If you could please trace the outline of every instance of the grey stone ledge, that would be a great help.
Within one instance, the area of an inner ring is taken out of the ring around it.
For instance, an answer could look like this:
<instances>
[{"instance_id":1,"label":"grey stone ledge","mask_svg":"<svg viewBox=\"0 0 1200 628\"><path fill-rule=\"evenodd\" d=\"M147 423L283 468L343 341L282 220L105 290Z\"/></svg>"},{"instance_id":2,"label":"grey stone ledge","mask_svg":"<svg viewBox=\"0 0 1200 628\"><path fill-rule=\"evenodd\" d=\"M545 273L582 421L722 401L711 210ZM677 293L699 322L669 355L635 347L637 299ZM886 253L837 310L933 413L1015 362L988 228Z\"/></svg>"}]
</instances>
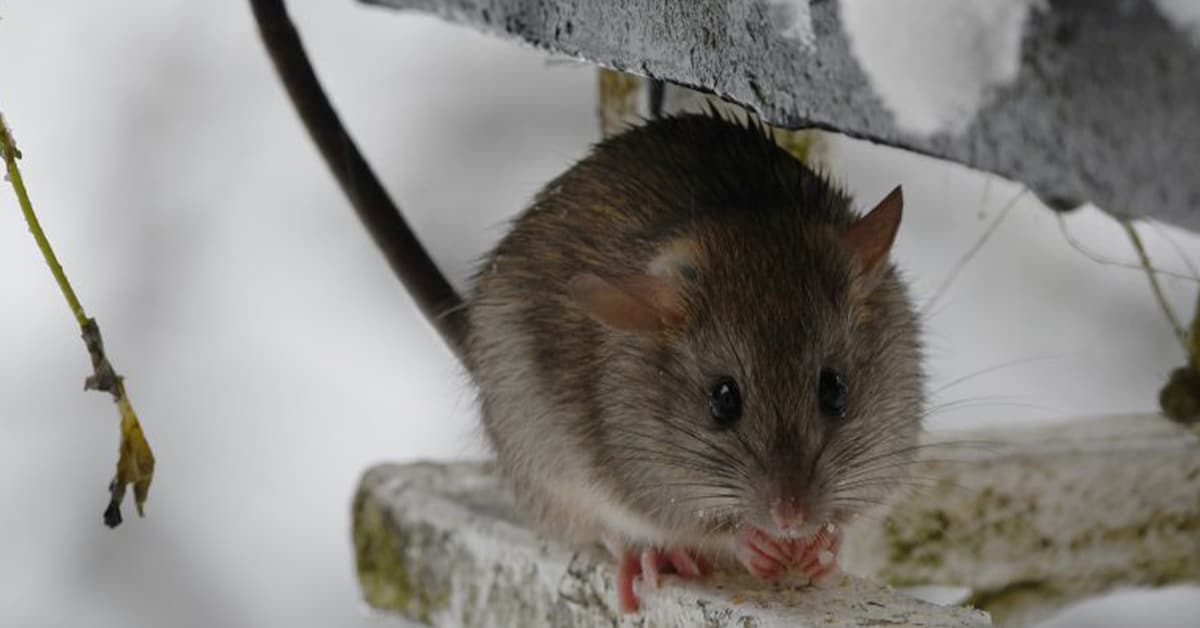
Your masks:
<instances>
[{"instance_id":1,"label":"grey stone ledge","mask_svg":"<svg viewBox=\"0 0 1200 628\"><path fill-rule=\"evenodd\" d=\"M645 598L645 613L621 616L616 610L613 561L598 547L571 548L536 535L513 513L503 484L487 463L382 465L365 474L354 506L354 533L360 582L367 603L429 624L472 626L864 626L885 624L939 626L986 626L990 618L981 611L921 603L863 577L901 586L936 585L966 588L969 602L990 614L999 625L1029 625L1078 600L1124 587L1200 583L1200 440L1197 433L1154 415L1123 415L1071 420L1056 424L930 435L914 473L914 490L898 493L890 505L848 527L841 563L849 574L811 588L790 583L769 586L745 576L721 574L697 583L668 578L662 590L639 589Z\"/></svg>"},{"instance_id":2,"label":"grey stone ledge","mask_svg":"<svg viewBox=\"0 0 1200 628\"><path fill-rule=\"evenodd\" d=\"M639 0L359 0L366 3L422 11L493 34L526 42L548 51L709 92L748 107L773 124L787 128L818 127L947 159L1022 182L1052 207L1067 209L1089 201L1114 214L1156 218L1196 231L1200 225L1200 51L1189 38L1165 19L1151 0L1049 0L1034 5L1024 29L1017 78L995 89L964 131L920 135L901 129L855 58L839 17L839 2L814 0L809 4L812 44L799 42L779 26L779 0L697 0L686 2Z\"/></svg>"},{"instance_id":3,"label":"grey stone ledge","mask_svg":"<svg viewBox=\"0 0 1200 628\"><path fill-rule=\"evenodd\" d=\"M967 601L989 612L998 625L1030 626L1069 604L1121 588L1200 584L1200 440L1195 429L1184 428L1156 415L1117 415L1064 421L1059 423L930 435L922 459L911 472L917 486L896 498L884 520L863 520L847 532L842 563L848 571L895 584L962 586L972 591Z\"/></svg>"},{"instance_id":4,"label":"grey stone ledge","mask_svg":"<svg viewBox=\"0 0 1200 628\"><path fill-rule=\"evenodd\" d=\"M420 464L375 466L364 477L354 507L354 532L360 582L367 604L421 623L440 626L605 627L622 626L771 628L900 626L966 627L991 625L985 613L969 609L938 606L903 596L885 586L842 574L815 586L784 582L768 586L745 575L719 574L694 583L667 576L661 589L648 588L636 582L643 608L636 614L622 614L617 610L614 562L598 547L570 547L537 536L514 518L501 483L488 464Z\"/></svg>"}]
</instances>

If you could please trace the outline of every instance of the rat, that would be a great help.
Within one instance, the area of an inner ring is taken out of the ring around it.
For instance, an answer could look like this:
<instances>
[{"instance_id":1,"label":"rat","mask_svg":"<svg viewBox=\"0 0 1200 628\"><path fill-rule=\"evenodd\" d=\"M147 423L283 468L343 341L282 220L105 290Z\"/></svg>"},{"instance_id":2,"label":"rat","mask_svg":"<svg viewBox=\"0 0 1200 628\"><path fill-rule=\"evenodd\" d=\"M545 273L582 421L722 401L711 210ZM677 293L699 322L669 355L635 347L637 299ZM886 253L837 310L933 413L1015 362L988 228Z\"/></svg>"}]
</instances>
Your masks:
<instances>
[{"instance_id":1,"label":"rat","mask_svg":"<svg viewBox=\"0 0 1200 628\"><path fill-rule=\"evenodd\" d=\"M262 39L300 117L359 218L422 313L467 369L479 391L484 429L523 514L546 531L572 541L603 541L619 561L617 584L620 609L636 610L635 576L657 585L663 571L692 579L729 564L768 580L795 569L816 580L835 571L843 523L883 501L901 485L915 457L924 403L918 320L903 280L889 258L904 206L900 187L860 216L846 193L775 145L766 126L733 123L715 112L660 118L597 144L591 153L545 187L480 266L467 299L459 295L429 255L352 140L317 79L281 0L251 0Z\"/></svg>"},{"instance_id":2,"label":"rat","mask_svg":"<svg viewBox=\"0 0 1200 628\"><path fill-rule=\"evenodd\" d=\"M924 402L918 322L904 283L888 258L903 211L900 187L863 215L856 214L846 193L775 145L766 127L730 122L715 113L661 118L605 141L542 190L481 266L464 300L437 267L352 140L317 80L281 0L251 0L260 33L293 104L351 205L422 313L463 363L479 390L484 428L523 513L545 531L576 542L602 540L618 559L618 603L625 612L638 608L632 581L639 575L655 586L665 571L690 579L738 563L760 578L774 578L794 568L817 580L835 570L843 523L880 502L902 483L915 454Z\"/></svg>"},{"instance_id":3,"label":"rat","mask_svg":"<svg viewBox=\"0 0 1200 628\"><path fill-rule=\"evenodd\" d=\"M549 534L574 542L603 542L618 560L617 593L622 611L636 611L635 577L657 587L664 572L691 579L738 564L764 580L797 570L817 580L835 571L843 524L884 500L901 485L915 455L925 399L918 317L890 253L903 211L899 186L867 213L857 214L847 193L776 145L765 126L728 120L714 112L660 118L606 140L544 188L480 265L467 298L462 358L479 394L484 431L516 496L519 511Z\"/></svg>"},{"instance_id":4,"label":"rat","mask_svg":"<svg viewBox=\"0 0 1200 628\"><path fill-rule=\"evenodd\" d=\"M317 78L281 0L250 0L260 34L297 112L359 218L416 304L477 384L485 432L523 513L543 530L572 541L603 541L618 560L617 591L621 610L636 611L635 576L657 586L663 571L694 579L722 566L740 564L757 577L770 579L795 569L817 580L836 570L842 524L889 498L903 483L916 454L925 402L919 323L905 283L889 258L904 206L900 187L860 215L845 192L774 144L767 127L725 120L716 112L665 117L606 140L541 191L481 265L464 300L435 264L346 131Z\"/></svg>"}]
</instances>

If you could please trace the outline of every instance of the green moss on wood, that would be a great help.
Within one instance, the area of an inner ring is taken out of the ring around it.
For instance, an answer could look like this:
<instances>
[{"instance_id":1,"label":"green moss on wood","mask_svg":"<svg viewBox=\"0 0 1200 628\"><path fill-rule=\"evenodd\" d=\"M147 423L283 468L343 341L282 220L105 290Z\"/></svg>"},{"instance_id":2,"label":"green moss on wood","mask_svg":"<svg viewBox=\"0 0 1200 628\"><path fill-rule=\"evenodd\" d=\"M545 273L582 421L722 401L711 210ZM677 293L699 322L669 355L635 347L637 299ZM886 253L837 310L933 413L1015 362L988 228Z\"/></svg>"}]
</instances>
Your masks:
<instances>
[{"instance_id":1,"label":"green moss on wood","mask_svg":"<svg viewBox=\"0 0 1200 628\"><path fill-rule=\"evenodd\" d=\"M367 491L360 491L355 499L353 529L357 572L365 601L373 607L400 610L408 609L413 596L412 584L406 559L409 539L403 530L391 529L382 508L374 500L370 499Z\"/></svg>"},{"instance_id":2,"label":"green moss on wood","mask_svg":"<svg viewBox=\"0 0 1200 628\"><path fill-rule=\"evenodd\" d=\"M951 505L948 509L930 509L886 520L882 529L888 563L880 572L880 578L897 587L945 582L954 575L941 572L946 556L966 557L964 564L986 562L988 547L1001 547L1018 554L1046 554L1057 546L1074 553L1097 553L1107 548L1133 553L1133 558L1110 570L1099 569L1083 578L1072 578L1065 574L1055 574L1052 564L1047 572L991 589L976 591L965 603L982 609L999 619L1030 606L1031 600L1068 602L1122 585L1141 584L1155 587L1200 579L1200 510L1143 513L1143 519L1124 527L1088 529L1069 539L1058 539L1035 529L1039 505L1034 498L1022 499L986 487L974 500Z\"/></svg>"},{"instance_id":3,"label":"green moss on wood","mask_svg":"<svg viewBox=\"0 0 1200 628\"><path fill-rule=\"evenodd\" d=\"M985 610L995 617L998 609L1002 614L1006 609L1020 606L1020 599L1031 597L1038 598L1059 597L1061 593L1058 588L1045 581L1034 579L1016 581L998 589L978 591L969 596L964 605Z\"/></svg>"},{"instance_id":4,"label":"green moss on wood","mask_svg":"<svg viewBox=\"0 0 1200 628\"><path fill-rule=\"evenodd\" d=\"M411 618L427 624L431 623L435 614L448 608L450 599L450 585L421 567L422 560L414 560L413 551L430 546L434 542L428 536L437 532L420 527L409 530L389 524L387 513L369 494L369 490L361 490L355 498L353 510L353 532L357 573L365 601L374 608L398 611Z\"/></svg>"},{"instance_id":5,"label":"green moss on wood","mask_svg":"<svg viewBox=\"0 0 1200 628\"><path fill-rule=\"evenodd\" d=\"M885 546L889 564L882 576L890 583L906 585L914 582L900 582L916 575L911 568L917 566L927 570L940 568L945 550L944 543L950 520L945 512L938 510L920 512L917 516L900 521L891 517L885 521L883 527Z\"/></svg>"}]
</instances>

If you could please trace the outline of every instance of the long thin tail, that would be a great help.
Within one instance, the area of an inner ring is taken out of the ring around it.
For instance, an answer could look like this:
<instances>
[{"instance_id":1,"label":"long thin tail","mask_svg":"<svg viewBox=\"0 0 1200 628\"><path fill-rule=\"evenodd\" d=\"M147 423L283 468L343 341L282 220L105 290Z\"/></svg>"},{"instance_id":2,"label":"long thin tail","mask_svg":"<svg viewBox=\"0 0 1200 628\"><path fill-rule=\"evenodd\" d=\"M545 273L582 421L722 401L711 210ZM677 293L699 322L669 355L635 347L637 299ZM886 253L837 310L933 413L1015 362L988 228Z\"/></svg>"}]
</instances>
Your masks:
<instances>
[{"instance_id":1,"label":"long thin tail","mask_svg":"<svg viewBox=\"0 0 1200 628\"><path fill-rule=\"evenodd\" d=\"M327 97L310 64L299 36L287 13L283 0L249 0L264 43L295 107L310 135L364 225L426 318L460 359L466 319L462 300L418 240L345 129Z\"/></svg>"}]
</instances>

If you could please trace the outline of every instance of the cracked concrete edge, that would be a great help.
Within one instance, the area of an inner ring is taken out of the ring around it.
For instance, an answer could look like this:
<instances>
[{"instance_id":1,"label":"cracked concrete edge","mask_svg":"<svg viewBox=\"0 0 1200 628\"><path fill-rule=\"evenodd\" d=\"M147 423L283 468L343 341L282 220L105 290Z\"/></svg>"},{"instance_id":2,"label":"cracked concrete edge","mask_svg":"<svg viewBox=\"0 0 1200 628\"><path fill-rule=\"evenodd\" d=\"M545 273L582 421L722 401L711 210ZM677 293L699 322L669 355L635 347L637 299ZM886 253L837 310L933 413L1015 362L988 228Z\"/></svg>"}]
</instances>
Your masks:
<instances>
[{"instance_id":1,"label":"cracked concrete edge","mask_svg":"<svg viewBox=\"0 0 1200 628\"><path fill-rule=\"evenodd\" d=\"M801 43L781 32L764 0L735 0L664 5L658 0L358 0L365 3L421 11L492 34L522 41L552 52L713 93L757 111L768 123L787 128L815 127L939 157L1020 181L1054 208L1068 209L1088 200L1113 214L1155 218L1200 231L1200 177L1193 176L1200 152L1200 50L1166 20L1149 0L1049 0L1031 14L1025 27L1017 79L997 89L963 132L919 135L901 131L855 59L840 21L837 1L811 2L812 41Z\"/></svg>"},{"instance_id":2,"label":"cracked concrete edge","mask_svg":"<svg viewBox=\"0 0 1200 628\"><path fill-rule=\"evenodd\" d=\"M617 611L613 563L599 547L572 548L539 537L515 521L501 483L487 464L418 464L377 466L366 473L354 502L353 525L358 574L365 600L374 608L395 612L424 624L442 626L612 627L617 626L772 628L786 626L852 627L886 625L931 626L987 626L990 622L984 613L966 608L942 607L908 598L881 584L842 575L815 587L786 582L767 586L746 576L720 575L698 582L682 582L669 577L661 590L640 589L643 611L624 615Z\"/></svg>"},{"instance_id":3,"label":"cracked concrete edge","mask_svg":"<svg viewBox=\"0 0 1200 628\"><path fill-rule=\"evenodd\" d=\"M898 498L883 519L862 520L848 531L842 560L846 570L901 586L933 584L970 587L969 603L989 612L998 625L1026 625L1046 618L1069 603L1124 587L1151 587L1200 582L1200 440L1195 432L1153 414L1071 420L1054 425L940 435L913 473L922 485Z\"/></svg>"}]
</instances>

